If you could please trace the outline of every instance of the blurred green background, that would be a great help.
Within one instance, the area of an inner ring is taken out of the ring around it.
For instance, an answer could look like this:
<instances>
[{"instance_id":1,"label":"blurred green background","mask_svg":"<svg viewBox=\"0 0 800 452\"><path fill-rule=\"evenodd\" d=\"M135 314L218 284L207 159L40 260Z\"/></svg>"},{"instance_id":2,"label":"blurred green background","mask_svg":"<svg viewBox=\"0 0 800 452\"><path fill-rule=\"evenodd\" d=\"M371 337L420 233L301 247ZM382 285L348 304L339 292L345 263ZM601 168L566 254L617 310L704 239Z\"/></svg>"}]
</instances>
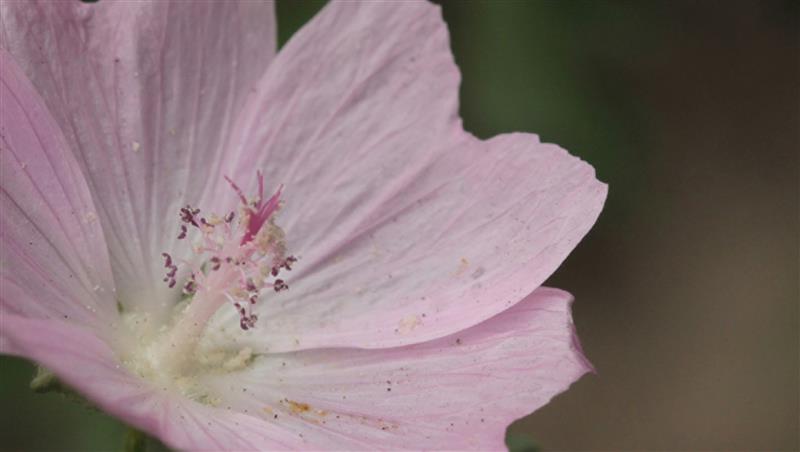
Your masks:
<instances>
[{"instance_id":1,"label":"blurred green background","mask_svg":"<svg viewBox=\"0 0 800 452\"><path fill-rule=\"evenodd\" d=\"M534 444L545 450L798 450L800 387L798 321L798 150L800 146L800 1L442 1L455 55L463 75L461 98L465 127L482 138L510 131L532 131L592 163L610 188L607 206L595 228L548 283L571 291L576 296L575 319L586 352L599 374L587 376L545 408L513 424L508 431L515 450L524 450ZM38 395L26 389L34 368L23 360L0 358L0 446L4 450L120 450L125 428L116 421L57 395ZM281 44L325 2L278 1Z\"/></svg>"}]
</instances>

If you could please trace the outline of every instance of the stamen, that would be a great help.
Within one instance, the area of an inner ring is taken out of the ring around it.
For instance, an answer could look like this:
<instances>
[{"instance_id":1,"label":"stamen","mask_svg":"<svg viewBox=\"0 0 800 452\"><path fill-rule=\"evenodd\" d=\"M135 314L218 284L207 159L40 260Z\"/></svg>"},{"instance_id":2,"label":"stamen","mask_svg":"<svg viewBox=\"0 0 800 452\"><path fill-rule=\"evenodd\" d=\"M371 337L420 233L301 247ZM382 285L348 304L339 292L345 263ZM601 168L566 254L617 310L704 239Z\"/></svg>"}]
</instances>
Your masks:
<instances>
[{"instance_id":1,"label":"stamen","mask_svg":"<svg viewBox=\"0 0 800 452\"><path fill-rule=\"evenodd\" d=\"M246 289L250 292L257 292L258 289L257 288L254 282L251 278L247 278L246 285Z\"/></svg>"},{"instance_id":2,"label":"stamen","mask_svg":"<svg viewBox=\"0 0 800 452\"><path fill-rule=\"evenodd\" d=\"M280 291L289 289L288 283L287 285L284 280L280 279L276 279L273 284L273 289L274 287L275 292L280 292Z\"/></svg>"},{"instance_id":3,"label":"stamen","mask_svg":"<svg viewBox=\"0 0 800 452\"><path fill-rule=\"evenodd\" d=\"M167 253L165 252L161 254L165 260L164 267L169 269L166 275L163 279L163 281L168 283L168 288L173 288L177 282L175 278L177 271L177 266L173 262L172 257Z\"/></svg>"},{"instance_id":4,"label":"stamen","mask_svg":"<svg viewBox=\"0 0 800 452\"><path fill-rule=\"evenodd\" d=\"M195 227L199 227L195 217L201 211L198 209L193 209L189 204L185 207L180 209L181 220Z\"/></svg>"},{"instance_id":5,"label":"stamen","mask_svg":"<svg viewBox=\"0 0 800 452\"><path fill-rule=\"evenodd\" d=\"M286 270L290 271L292 270L291 265L295 263L298 259L294 256L289 255L284 261L282 265Z\"/></svg>"},{"instance_id":6,"label":"stamen","mask_svg":"<svg viewBox=\"0 0 800 452\"><path fill-rule=\"evenodd\" d=\"M184 295L192 295L196 292L197 288L197 283L195 280L195 273L192 273L192 274L191 278L187 281L183 288L183 291Z\"/></svg>"},{"instance_id":7,"label":"stamen","mask_svg":"<svg viewBox=\"0 0 800 452\"><path fill-rule=\"evenodd\" d=\"M212 271L216 271L220 268L222 263L220 258L218 256L214 256L208 261L212 264L211 269Z\"/></svg>"}]
</instances>

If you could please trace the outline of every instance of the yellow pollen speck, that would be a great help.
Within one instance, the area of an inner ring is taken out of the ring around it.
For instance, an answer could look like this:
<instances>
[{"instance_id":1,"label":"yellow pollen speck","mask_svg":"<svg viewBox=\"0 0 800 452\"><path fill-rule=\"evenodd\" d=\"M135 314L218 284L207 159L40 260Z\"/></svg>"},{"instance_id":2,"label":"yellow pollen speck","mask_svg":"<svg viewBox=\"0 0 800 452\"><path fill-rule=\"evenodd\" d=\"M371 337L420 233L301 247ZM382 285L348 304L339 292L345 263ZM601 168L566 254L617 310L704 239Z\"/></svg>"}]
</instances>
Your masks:
<instances>
[{"instance_id":1,"label":"yellow pollen speck","mask_svg":"<svg viewBox=\"0 0 800 452\"><path fill-rule=\"evenodd\" d=\"M264 250L272 250L276 256L284 257L286 253L285 232L274 223L274 219L270 218L268 222L262 228L255 237L254 240L258 247Z\"/></svg>"},{"instance_id":2,"label":"yellow pollen speck","mask_svg":"<svg viewBox=\"0 0 800 452\"><path fill-rule=\"evenodd\" d=\"M464 274L469 267L470 264L468 260L464 257L463 256L460 260L459 266L455 273L455 276L458 277Z\"/></svg>"},{"instance_id":3,"label":"yellow pollen speck","mask_svg":"<svg viewBox=\"0 0 800 452\"><path fill-rule=\"evenodd\" d=\"M230 359L223 364L223 368L228 371L239 370L244 369L253 356L252 349L247 347L240 350L238 354L234 357Z\"/></svg>"},{"instance_id":4,"label":"yellow pollen speck","mask_svg":"<svg viewBox=\"0 0 800 452\"><path fill-rule=\"evenodd\" d=\"M249 295L249 293L244 289L240 287L236 287L229 289L229 293L233 296L239 299L246 299Z\"/></svg>"},{"instance_id":5,"label":"yellow pollen speck","mask_svg":"<svg viewBox=\"0 0 800 452\"><path fill-rule=\"evenodd\" d=\"M87 212L84 216L84 221L86 224L90 224L94 223L97 219L96 215L92 212Z\"/></svg>"},{"instance_id":6,"label":"yellow pollen speck","mask_svg":"<svg viewBox=\"0 0 800 452\"><path fill-rule=\"evenodd\" d=\"M137 141L133 141L131 146L133 151L133 152L137 152L140 150L141 146L141 144Z\"/></svg>"},{"instance_id":7,"label":"yellow pollen speck","mask_svg":"<svg viewBox=\"0 0 800 452\"><path fill-rule=\"evenodd\" d=\"M397 331L402 334L407 334L418 326L421 322L420 318L416 315L409 315L401 320L398 327Z\"/></svg>"},{"instance_id":8,"label":"yellow pollen speck","mask_svg":"<svg viewBox=\"0 0 800 452\"><path fill-rule=\"evenodd\" d=\"M292 413L297 414L304 413L310 411L310 405L306 403L302 403L290 400L287 401L287 402Z\"/></svg>"}]
</instances>

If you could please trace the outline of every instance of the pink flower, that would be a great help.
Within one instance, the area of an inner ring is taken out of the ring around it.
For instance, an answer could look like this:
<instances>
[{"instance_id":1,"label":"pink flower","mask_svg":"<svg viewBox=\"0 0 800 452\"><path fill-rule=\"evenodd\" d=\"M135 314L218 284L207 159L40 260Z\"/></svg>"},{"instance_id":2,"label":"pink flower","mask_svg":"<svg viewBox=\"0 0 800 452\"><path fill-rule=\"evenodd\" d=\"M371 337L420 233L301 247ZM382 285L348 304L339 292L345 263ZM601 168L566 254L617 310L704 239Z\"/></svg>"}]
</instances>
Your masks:
<instances>
[{"instance_id":1,"label":"pink flower","mask_svg":"<svg viewBox=\"0 0 800 452\"><path fill-rule=\"evenodd\" d=\"M464 131L457 114L459 74L449 49L448 34L437 7L418 2L331 3L276 55L273 5L250 0L207 2L102 2L92 5L69 1L9 1L2 4L1 55L2 278L0 351L38 361L106 411L180 449L500 449L508 423L541 407L591 368L580 351L570 318L570 294L541 286L594 223L607 193L590 166L530 134L508 134L482 142Z\"/></svg>"}]
</instances>

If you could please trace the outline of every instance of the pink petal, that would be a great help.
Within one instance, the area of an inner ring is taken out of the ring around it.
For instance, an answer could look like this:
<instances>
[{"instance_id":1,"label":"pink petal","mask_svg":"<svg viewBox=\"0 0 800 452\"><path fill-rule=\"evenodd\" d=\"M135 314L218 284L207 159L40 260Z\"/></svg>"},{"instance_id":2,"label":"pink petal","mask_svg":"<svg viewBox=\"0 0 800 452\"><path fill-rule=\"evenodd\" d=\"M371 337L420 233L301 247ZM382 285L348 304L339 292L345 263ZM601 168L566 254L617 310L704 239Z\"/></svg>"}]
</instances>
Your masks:
<instances>
[{"instance_id":1,"label":"pink petal","mask_svg":"<svg viewBox=\"0 0 800 452\"><path fill-rule=\"evenodd\" d=\"M132 375L120 364L118 359L107 345L87 330L58 321L29 319L5 313L2 318L3 334L0 344L14 354L34 360L55 372L60 379L95 403L98 407L128 423L159 438L172 448L184 450L252 450L296 448L300 443L295 436L260 419L223 408L215 408L199 404L182 397L169 388L158 388Z\"/></svg>"},{"instance_id":2,"label":"pink petal","mask_svg":"<svg viewBox=\"0 0 800 452\"><path fill-rule=\"evenodd\" d=\"M400 449L495 450L504 449L505 428L516 419L538 409L592 368L581 352L570 316L571 295L558 289L541 288L514 307L468 330L430 342L383 350L337 349L307 351L263 356L249 369L235 376L227 375L208 379L225 403L252 414L259 414L273 424L302 436L305 449Z\"/></svg>"},{"instance_id":3,"label":"pink petal","mask_svg":"<svg viewBox=\"0 0 800 452\"><path fill-rule=\"evenodd\" d=\"M560 264L594 223L606 197L606 186L595 179L593 168L554 145L540 143L536 135L507 134L482 142L463 131L457 113L459 75L450 53L447 30L437 7L421 2L336 2L329 5L286 45L266 74L243 117L241 145L250 153L241 155L240 175L260 167L268 183L283 184L286 203L277 221L286 229L289 251L301 258L287 279L291 289L261 304L258 327L242 341L260 350L273 351L335 346L378 347L397 346L440 337L473 325L508 308L538 287ZM238 320L231 309L220 320L219 326Z\"/></svg>"},{"instance_id":4,"label":"pink petal","mask_svg":"<svg viewBox=\"0 0 800 452\"><path fill-rule=\"evenodd\" d=\"M26 1L2 2L2 46L10 51L31 78L64 133L88 179L106 235L121 301L129 307L141 305L152 311L169 308L176 291L166 292L161 281L163 271L160 253L166 250L179 258L188 245L175 243L178 232L178 208L187 202L206 208L215 208L215 196L228 190L222 176L221 162L236 155L225 144L233 122L255 82L272 60L275 50L276 29L272 2L244 1L136 1L114 2L105 0L93 6L75 1Z\"/></svg>"},{"instance_id":5,"label":"pink petal","mask_svg":"<svg viewBox=\"0 0 800 452\"><path fill-rule=\"evenodd\" d=\"M0 211L0 257L2 264L0 271L0 307L5 311L36 318L54 318L91 326L98 329L105 328L117 318L113 281L103 233L97 221L97 210L92 202L86 182L75 159L67 149L64 136L28 80L5 50L0 49Z\"/></svg>"}]
</instances>

